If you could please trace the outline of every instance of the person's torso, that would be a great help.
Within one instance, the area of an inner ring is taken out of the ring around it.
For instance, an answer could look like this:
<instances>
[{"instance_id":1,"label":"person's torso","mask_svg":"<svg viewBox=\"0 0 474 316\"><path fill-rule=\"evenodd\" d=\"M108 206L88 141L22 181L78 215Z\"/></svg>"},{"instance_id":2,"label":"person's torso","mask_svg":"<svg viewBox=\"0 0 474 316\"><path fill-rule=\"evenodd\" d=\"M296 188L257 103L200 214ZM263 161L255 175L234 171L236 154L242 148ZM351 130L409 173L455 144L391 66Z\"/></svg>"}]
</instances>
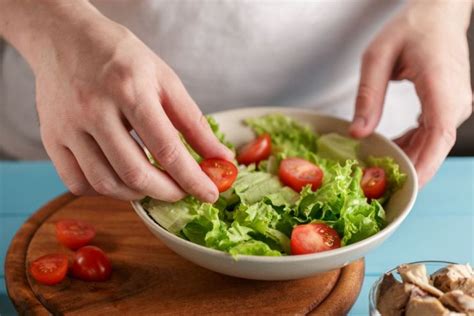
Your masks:
<instances>
[{"instance_id":1,"label":"person's torso","mask_svg":"<svg viewBox=\"0 0 474 316\"><path fill-rule=\"evenodd\" d=\"M398 7L399 1L360 0L346 1L257 1L131 0L116 1L94 0L93 4L104 14L113 20L129 28L175 70L192 96L205 113L239 106L266 105L278 105L316 107L324 111L347 117L352 111L353 104L351 100L357 83L360 57L364 49L377 30ZM25 62L12 47L6 46L0 56L0 149L13 156L25 158L44 158L40 141L38 124L34 106L34 82L32 74Z\"/></svg>"}]
</instances>

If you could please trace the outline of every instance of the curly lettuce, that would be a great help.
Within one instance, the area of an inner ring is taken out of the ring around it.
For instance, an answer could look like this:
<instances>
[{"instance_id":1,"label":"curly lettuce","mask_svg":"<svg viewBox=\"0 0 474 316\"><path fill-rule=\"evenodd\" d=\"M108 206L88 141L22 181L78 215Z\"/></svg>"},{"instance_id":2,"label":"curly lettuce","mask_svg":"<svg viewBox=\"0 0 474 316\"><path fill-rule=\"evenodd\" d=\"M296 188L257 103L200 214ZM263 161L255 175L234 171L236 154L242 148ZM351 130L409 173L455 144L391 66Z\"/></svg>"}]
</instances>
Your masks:
<instances>
[{"instance_id":1,"label":"curly lettuce","mask_svg":"<svg viewBox=\"0 0 474 316\"><path fill-rule=\"evenodd\" d=\"M382 197L377 200L383 205L393 194L395 192L401 189L407 178L407 175L401 171L399 165L395 162L393 158L389 157L379 157L369 156L367 160L368 166L373 167L379 167L384 169L388 182L388 187L386 191Z\"/></svg>"},{"instance_id":2,"label":"curly lettuce","mask_svg":"<svg viewBox=\"0 0 474 316\"><path fill-rule=\"evenodd\" d=\"M262 117L245 119L245 123L258 135L265 133L269 134L271 136L272 144L272 150L274 154L282 153L297 155L296 153L307 152L305 151L316 152L316 144L317 134L307 126L303 126L292 119L286 116L279 114L271 114Z\"/></svg>"}]
</instances>

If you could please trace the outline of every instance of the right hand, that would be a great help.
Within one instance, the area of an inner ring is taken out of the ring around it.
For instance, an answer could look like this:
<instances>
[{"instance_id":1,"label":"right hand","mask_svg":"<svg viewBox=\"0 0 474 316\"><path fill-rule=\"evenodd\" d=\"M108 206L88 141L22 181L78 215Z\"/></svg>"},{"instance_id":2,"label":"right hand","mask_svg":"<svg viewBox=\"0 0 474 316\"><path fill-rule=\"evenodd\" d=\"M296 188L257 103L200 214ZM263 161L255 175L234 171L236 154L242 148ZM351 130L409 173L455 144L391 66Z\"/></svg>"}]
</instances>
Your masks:
<instances>
[{"instance_id":1,"label":"right hand","mask_svg":"<svg viewBox=\"0 0 474 316\"><path fill-rule=\"evenodd\" d=\"M46 23L55 26L46 31L49 39L37 53L41 55L32 66L36 79L37 106L43 143L60 176L72 193L80 195L97 193L125 200L138 199L146 195L165 201L177 201L188 193L204 201L213 202L218 198L217 188L203 172L187 151L179 137L178 130L197 152L205 158L216 157L231 160L234 154L220 143L213 134L205 118L172 69L142 42L127 29L109 20L93 9L89 17L74 21L71 17ZM153 167L148 161L143 151L129 133L131 129L135 131L165 171Z\"/></svg>"}]
</instances>

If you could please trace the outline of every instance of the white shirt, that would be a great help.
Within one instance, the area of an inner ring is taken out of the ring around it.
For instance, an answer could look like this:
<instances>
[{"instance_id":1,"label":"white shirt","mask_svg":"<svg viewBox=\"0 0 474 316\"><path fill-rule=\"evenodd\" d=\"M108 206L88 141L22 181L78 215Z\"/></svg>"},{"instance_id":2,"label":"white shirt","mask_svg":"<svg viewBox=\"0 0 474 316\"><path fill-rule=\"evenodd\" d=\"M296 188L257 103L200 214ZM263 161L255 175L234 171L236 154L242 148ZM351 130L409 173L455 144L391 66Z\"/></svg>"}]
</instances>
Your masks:
<instances>
[{"instance_id":1,"label":"white shirt","mask_svg":"<svg viewBox=\"0 0 474 316\"><path fill-rule=\"evenodd\" d=\"M92 2L102 13L131 30L175 70L192 96L205 113L242 106L273 105L311 107L323 112L350 119L353 113L361 56L365 48L384 22L400 8L400 1L358 0L334 1L303 1L287 0L283 1L181 0L129 0L115 1L97 0ZM47 158L40 140L37 116L34 105L34 78L26 63L11 46L5 45L0 51L0 151L10 156L25 159L38 159ZM378 130L389 136L394 136L413 124L419 109L418 102L411 86L407 84L399 84L389 89L383 120Z\"/></svg>"}]
</instances>

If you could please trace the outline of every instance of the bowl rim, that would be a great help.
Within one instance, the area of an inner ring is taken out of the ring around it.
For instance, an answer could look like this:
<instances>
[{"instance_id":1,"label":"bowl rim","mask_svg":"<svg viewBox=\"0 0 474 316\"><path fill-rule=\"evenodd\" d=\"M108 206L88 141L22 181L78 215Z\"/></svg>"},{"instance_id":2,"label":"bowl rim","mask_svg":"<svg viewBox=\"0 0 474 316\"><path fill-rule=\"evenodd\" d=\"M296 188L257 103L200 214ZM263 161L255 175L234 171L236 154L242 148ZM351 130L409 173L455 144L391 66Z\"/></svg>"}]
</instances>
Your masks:
<instances>
[{"instance_id":1,"label":"bowl rim","mask_svg":"<svg viewBox=\"0 0 474 316\"><path fill-rule=\"evenodd\" d=\"M204 252L210 255L231 258L235 261L254 262L296 262L335 257L364 248L368 245L384 236L389 236L401 223L407 217L414 205L418 192L418 180L416 171L411 161L401 148L392 141L378 132L374 132L371 137L379 138L400 155L407 163L408 169L407 171L408 179L412 179L414 189L408 202L405 208L398 217L397 217L384 228L375 234L367 238L350 245L345 246L340 248L318 253L308 254L293 256L268 256L238 255L234 257L225 252L193 243L177 236L168 231L151 218L141 204L139 200L131 201L132 206L136 212L148 225L157 229L160 233L165 235L182 246L188 247L192 247L199 251ZM315 110L306 108L292 107L259 106L257 107L248 107L219 111L208 114L212 116L223 114L231 114L235 112L250 111L284 111L291 115L289 112L295 113L308 114L326 119L334 120L344 124L350 123L349 121L329 115L319 113Z\"/></svg>"}]
</instances>

